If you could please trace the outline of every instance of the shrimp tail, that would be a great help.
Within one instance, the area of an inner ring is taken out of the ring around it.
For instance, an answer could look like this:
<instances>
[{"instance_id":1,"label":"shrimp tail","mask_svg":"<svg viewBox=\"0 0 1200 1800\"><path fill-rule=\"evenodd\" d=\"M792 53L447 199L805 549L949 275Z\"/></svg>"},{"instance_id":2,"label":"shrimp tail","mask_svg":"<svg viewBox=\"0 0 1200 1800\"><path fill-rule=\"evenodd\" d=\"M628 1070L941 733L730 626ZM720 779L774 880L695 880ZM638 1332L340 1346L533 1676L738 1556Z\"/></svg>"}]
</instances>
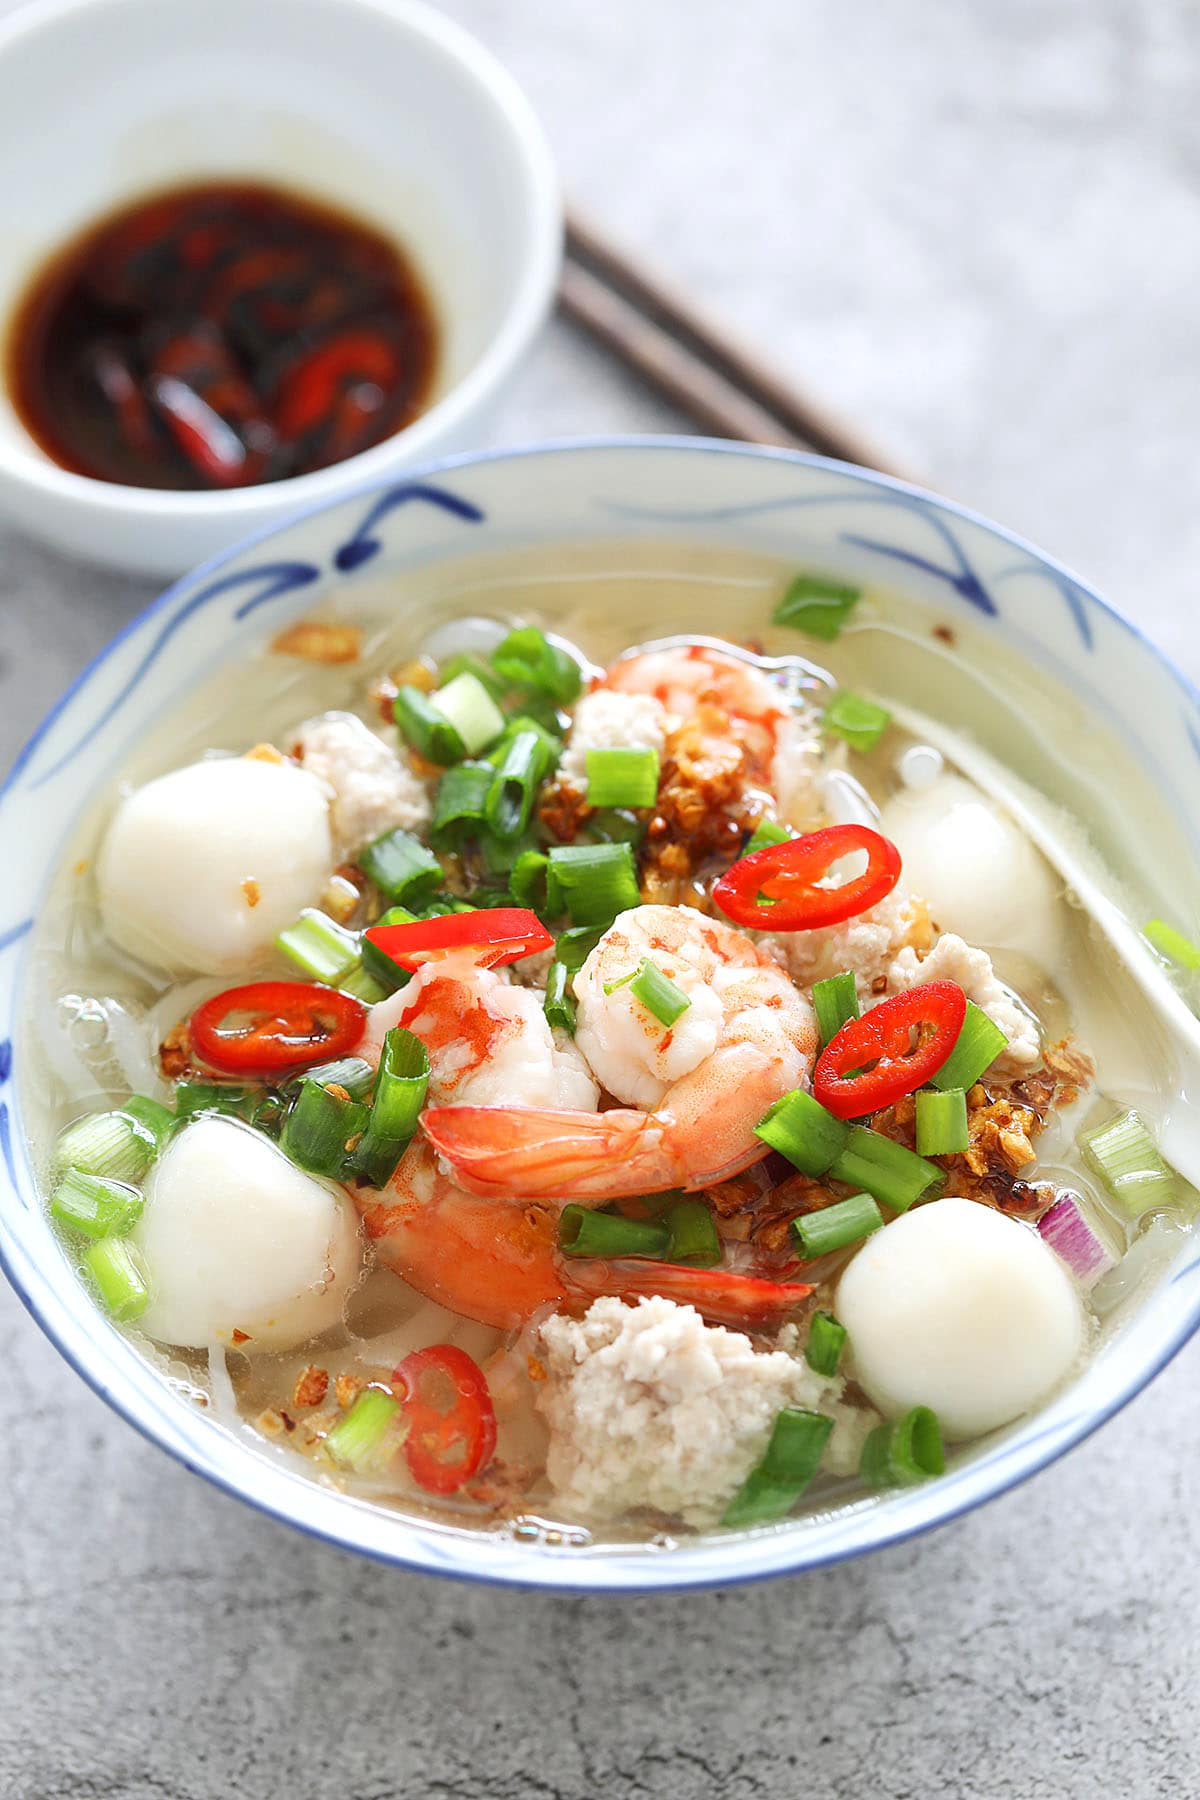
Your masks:
<instances>
[{"instance_id":1,"label":"shrimp tail","mask_svg":"<svg viewBox=\"0 0 1200 1800\"><path fill-rule=\"evenodd\" d=\"M691 1305L708 1321L744 1330L770 1330L784 1323L815 1290L808 1284L789 1284L724 1270L702 1270L680 1265L630 1261L601 1262L586 1260L572 1262L562 1270L568 1289L591 1297L613 1294L625 1298L656 1296Z\"/></svg>"},{"instance_id":2,"label":"shrimp tail","mask_svg":"<svg viewBox=\"0 0 1200 1800\"><path fill-rule=\"evenodd\" d=\"M603 1201L669 1189L686 1183L686 1171L672 1152L669 1133L655 1116L620 1108L597 1114L555 1109L447 1106L428 1109L421 1120L426 1137L452 1170L455 1181L469 1192L483 1197Z\"/></svg>"}]
</instances>

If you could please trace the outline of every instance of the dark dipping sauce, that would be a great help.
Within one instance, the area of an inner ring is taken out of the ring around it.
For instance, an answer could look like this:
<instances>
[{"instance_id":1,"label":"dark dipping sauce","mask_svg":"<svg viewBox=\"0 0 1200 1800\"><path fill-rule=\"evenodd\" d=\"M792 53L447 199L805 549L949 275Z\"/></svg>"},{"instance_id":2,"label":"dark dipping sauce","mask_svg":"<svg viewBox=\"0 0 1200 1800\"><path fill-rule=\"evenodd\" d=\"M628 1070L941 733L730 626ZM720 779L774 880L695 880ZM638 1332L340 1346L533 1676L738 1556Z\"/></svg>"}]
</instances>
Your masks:
<instances>
[{"instance_id":1,"label":"dark dipping sauce","mask_svg":"<svg viewBox=\"0 0 1200 1800\"><path fill-rule=\"evenodd\" d=\"M427 294L401 250L370 227L292 194L263 185L222 183L188 187L143 200L90 228L55 256L34 281L14 316L6 344L6 379L20 419L41 448L64 469L104 481L162 489L225 489L285 479L335 464L378 443L411 422L428 404L437 364L438 332Z\"/></svg>"}]
</instances>

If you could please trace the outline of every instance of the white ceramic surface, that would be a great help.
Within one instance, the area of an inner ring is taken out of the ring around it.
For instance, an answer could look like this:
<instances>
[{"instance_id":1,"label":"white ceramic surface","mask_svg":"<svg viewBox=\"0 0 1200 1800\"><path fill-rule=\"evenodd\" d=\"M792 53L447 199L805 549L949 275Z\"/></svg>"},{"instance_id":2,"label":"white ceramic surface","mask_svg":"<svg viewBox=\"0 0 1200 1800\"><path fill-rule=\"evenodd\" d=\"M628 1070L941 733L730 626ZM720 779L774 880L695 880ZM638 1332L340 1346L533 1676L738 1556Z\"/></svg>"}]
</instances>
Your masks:
<instances>
[{"instance_id":1,"label":"white ceramic surface","mask_svg":"<svg viewBox=\"0 0 1200 1800\"><path fill-rule=\"evenodd\" d=\"M550 153L540 126L514 82L491 56L456 25L417 0L36 0L5 21L0 40L0 333L38 264L80 229L120 204L182 181L248 176L289 186L363 217L406 245L426 280L445 334L434 405L403 432L341 465L285 482L225 493L169 493L99 482L58 469L33 443L0 390L0 509L28 532L87 560L157 574L173 574L300 509L392 475L417 460L467 446L543 322L554 294L561 244L561 208Z\"/></svg>"},{"instance_id":2,"label":"white ceramic surface","mask_svg":"<svg viewBox=\"0 0 1200 1800\"><path fill-rule=\"evenodd\" d=\"M74 822L147 729L224 662L257 646L326 593L401 575L491 548L637 538L760 552L901 589L919 635L935 623L976 628L999 660L1013 653L1060 682L1080 709L1069 730L1101 720L1127 747L1182 828L1169 879L1179 892L1197 840L1193 769L1200 752L1200 697L1135 629L1067 571L1000 529L927 494L822 460L686 440L623 440L453 460L396 485L342 500L206 566L165 593L81 676L22 753L0 797L0 1251L12 1284L65 1356L104 1398L192 1469L270 1513L333 1541L403 1565L478 1579L580 1589L668 1588L751 1579L843 1559L935 1525L1009 1487L1078 1442L1148 1382L1200 1323L1200 1252L1192 1238L1081 1377L1042 1410L979 1449L959 1454L941 1480L749 1534L712 1537L674 1550L577 1548L413 1523L330 1492L187 1406L83 1297L69 1259L51 1230L34 1184L22 1122L27 1065L20 1023L39 901Z\"/></svg>"}]
</instances>

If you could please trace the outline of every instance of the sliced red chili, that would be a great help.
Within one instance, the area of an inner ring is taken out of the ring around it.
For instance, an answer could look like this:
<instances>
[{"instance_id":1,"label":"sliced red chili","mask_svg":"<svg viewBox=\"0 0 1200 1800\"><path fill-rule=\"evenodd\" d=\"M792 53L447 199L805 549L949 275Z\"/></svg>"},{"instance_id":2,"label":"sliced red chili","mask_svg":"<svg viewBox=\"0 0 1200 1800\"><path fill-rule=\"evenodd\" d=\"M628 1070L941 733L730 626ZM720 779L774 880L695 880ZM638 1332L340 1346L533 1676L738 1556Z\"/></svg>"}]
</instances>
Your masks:
<instances>
[{"instance_id":1,"label":"sliced red chili","mask_svg":"<svg viewBox=\"0 0 1200 1800\"><path fill-rule=\"evenodd\" d=\"M478 967L491 968L512 962L553 945L553 936L531 910L519 908L498 908L467 913L442 915L426 920L367 928L366 937L382 952L401 967L413 972L425 963L470 950Z\"/></svg>"},{"instance_id":2,"label":"sliced red chili","mask_svg":"<svg viewBox=\"0 0 1200 1800\"><path fill-rule=\"evenodd\" d=\"M859 824L830 826L758 851L735 862L714 885L711 896L721 911L738 925L774 931L810 930L841 923L873 907L893 890L902 871L898 848L878 832ZM869 863L862 873L836 886L821 885L832 867L845 856L865 850Z\"/></svg>"},{"instance_id":3,"label":"sliced red chili","mask_svg":"<svg viewBox=\"0 0 1200 1800\"><path fill-rule=\"evenodd\" d=\"M494 1410L484 1373L469 1355L456 1346L434 1345L409 1354L394 1370L393 1381L404 1390L402 1404L408 1429L404 1445L405 1457L414 1480L429 1493L442 1494L454 1492L486 1466L494 1453L497 1432Z\"/></svg>"},{"instance_id":4,"label":"sliced red chili","mask_svg":"<svg viewBox=\"0 0 1200 1800\"><path fill-rule=\"evenodd\" d=\"M965 1019L966 999L963 990L955 982L940 980L915 987L885 1000L842 1026L816 1061L812 1091L821 1104L839 1118L858 1118L873 1112L916 1090L941 1069L954 1047Z\"/></svg>"},{"instance_id":5,"label":"sliced red chili","mask_svg":"<svg viewBox=\"0 0 1200 1800\"><path fill-rule=\"evenodd\" d=\"M191 1042L200 1058L213 1069L232 1074L269 1076L344 1055L358 1044L366 1025L366 1009L355 997L317 984L264 981L226 990L200 1005L190 1017Z\"/></svg>"}]
</instances>

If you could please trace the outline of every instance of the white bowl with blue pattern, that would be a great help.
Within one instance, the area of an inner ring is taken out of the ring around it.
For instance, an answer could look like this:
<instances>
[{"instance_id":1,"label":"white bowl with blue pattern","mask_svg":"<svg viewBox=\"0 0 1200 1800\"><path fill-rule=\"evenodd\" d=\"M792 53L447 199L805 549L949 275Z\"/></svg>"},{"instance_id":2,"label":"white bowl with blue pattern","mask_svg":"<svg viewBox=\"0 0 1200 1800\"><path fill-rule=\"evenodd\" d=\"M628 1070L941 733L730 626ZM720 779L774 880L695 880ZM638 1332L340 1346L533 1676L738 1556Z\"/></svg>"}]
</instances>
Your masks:
<instances>
[{"instance_id":1,"label":"white bowl with blue pattern","mask_svg":"<svg viewBox=\"0 0 1200 1800\"><path fill-rule=\"evenodd\" d=\"M1061 680L1118 735L1168 796L1200 752L1200 697L1163 656L1087 586L1019 539L949 503L879 476L813 458L691 440L633 440L573 443L442 462L399 484L367 491L302 516L204 566L166 591L85 670L24 748L0 795L0 1259L17 1293L68 1361L119 1413L190 1468L269 1514L336 1543L402 1566L478 1580L604 1591L730 1583L823 1565L899 1540L954 1517L1045 1466L1105 1421L1157 1373L1200 1324L1200 1256L1191 1240L1084 1374L1048 1406L979 1449L958 1455L943 1479L745 1535L707 1537L675 1548L575 1547L416 1522L333 1492L235 1437L177 1395L86 1297L43 1209L23 1128L22 1018L32 923L72 828L145 732L223 663L251 651L330 591L481 550L642 537L752 551L890 583L931 616L971 623ZM1194 841L1195 822L1180 791L1178 804Z\"/></svg>"}]
</instances>

